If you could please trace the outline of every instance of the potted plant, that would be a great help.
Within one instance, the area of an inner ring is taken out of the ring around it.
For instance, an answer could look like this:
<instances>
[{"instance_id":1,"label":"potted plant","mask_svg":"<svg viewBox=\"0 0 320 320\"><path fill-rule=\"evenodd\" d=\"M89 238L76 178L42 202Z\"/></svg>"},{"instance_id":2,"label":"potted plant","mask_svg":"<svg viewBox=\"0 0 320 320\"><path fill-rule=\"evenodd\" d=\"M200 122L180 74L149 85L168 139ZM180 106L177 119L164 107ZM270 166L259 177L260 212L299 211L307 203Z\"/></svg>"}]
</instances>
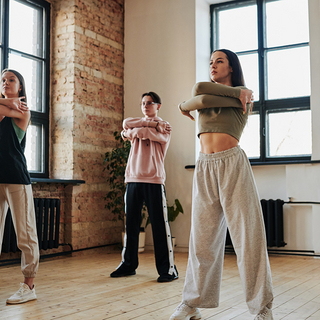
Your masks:
<instances>
[{"instance_id":1,"label":"potted plant","mask_svg":"<svg viewBox=\"0 0 320 320\"><path fill-rule=\"evenodd\" d=\"M180 213L184 213L182 206L179 200L177 199L175 199L174 204L170 206L167 205L168 219L169 223L175 221L175 220L179 214ZM173 249L175 246L175 237L172 236Z\"/></svg>"},{"instance_id":2,"label":"potted plant","mask_svg":"<svg viewBox=\"0 0 320 320\"><path fill-rule=\"evenodd\" d=\"M145 248L145 229L148 225L150 222L150 220L147 211L146 205L144 204L142 209L141 220L139 238L139 245L138 252L143 252Z\"/></svg>"},{"instance_id":3,"label":"potted plant","mask_svg":"<svg viewBox=\"0 0 320 320\"><path fill-rule=\"evenodd\" d=\"M179 214L180 213L184 213L182 206L179 200L177 199L175 199L174 204L170 206L167 206L168 216L168 221L171 222L175 221L175 220Z\"/></svg>"},{"instance_id":4,"label":"potted plant","mask_svg":"<svg viewBox=\"0 0 320 320\"><path fill-rule=\"evenodd\" d=\"M126 166L131 146L131 143L128 141L124 141L121 137L121 133L116 131L114 133L115 140L118 142L119 146L114 148L110 151L105 153L104 165L105 163L107 167L103 170L108 170L109 174L107 181L109 183L110 189L105 198L107 201L106 207L113 213L113 220L124 220L124 213L125 209L124 198L126 187L124 180Z\"/></svg>"}]
</instances>

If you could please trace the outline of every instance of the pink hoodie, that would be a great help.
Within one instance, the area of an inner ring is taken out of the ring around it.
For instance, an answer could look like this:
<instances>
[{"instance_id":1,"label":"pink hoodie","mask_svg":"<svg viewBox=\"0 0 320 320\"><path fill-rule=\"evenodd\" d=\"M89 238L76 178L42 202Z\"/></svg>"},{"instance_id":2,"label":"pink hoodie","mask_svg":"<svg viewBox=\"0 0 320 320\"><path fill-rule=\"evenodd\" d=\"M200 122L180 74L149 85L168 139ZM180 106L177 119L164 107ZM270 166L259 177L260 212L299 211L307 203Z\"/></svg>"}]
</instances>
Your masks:
<instances>
[{"instance_id":1,"label":"pink hoodie","mask_svg":"<svg viewBox=\"0 0 320 320\"><path fill-rule=\"evenodd\" d=\"M148 121L164 121L158 117L152 118L128 118L123 121L123 129L122 136L125 136L124 140L128 139L131 143L131 148L127 164L125 175L125 183L132 182L138 182L160 184L164 184L165 180L164 160L170 141L170 133L160 133L154 128L148 127Z\"/></svg>"}]
</instances>

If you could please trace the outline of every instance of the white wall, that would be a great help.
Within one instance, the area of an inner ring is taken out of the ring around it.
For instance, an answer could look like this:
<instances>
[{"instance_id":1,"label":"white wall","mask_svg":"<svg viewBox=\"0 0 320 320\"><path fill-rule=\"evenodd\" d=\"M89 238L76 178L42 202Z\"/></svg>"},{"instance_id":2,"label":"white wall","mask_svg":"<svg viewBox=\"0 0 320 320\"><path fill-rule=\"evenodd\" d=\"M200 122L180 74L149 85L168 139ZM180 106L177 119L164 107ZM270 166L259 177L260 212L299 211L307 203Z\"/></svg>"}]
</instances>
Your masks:
<instances>
[{"instance_id":1,"label":"white wall","mask_svg":"<svg viewBox=\"0 0 320 320\"><path fill-rule=\"evenodd\" d=\"M177 251L187 251L190 227L192 178L193 170L184 169L185 165L194 164L198 152L195 135L196 131L195 123L180 115L176 105L182 101L190 98L191 89L196 81L208 80L208 63L210 55L210 29L209 2L224 2L216 0L127 0L125 4L125 64L124 89L125 117L142 115L139 107L140 97L143 92L154 91L161 96L163 103L159 116L170 122L173 128L172 137L165 164L167 175L166 187L167 195L170 205L176 197L181 201L185 211L185 215L180 215L172 225L172 233L176 237ZM253 167L260 198L288 200L289 196L295 201L320 201L320 164L310 165L260 166ZM284 205L284 216L286 249L313 250L320 254L320 205L289 206ZM320 63L318 58L320 54L320 2L316 0L309 0L310 27L311 78L312 82L311 93L313 159L320 159L320 128L318 124L320 117L320 71ZM148 226L146 245L152 246L151 230Z\"/></svg>"},{"instance_id":2,"label":"white wall","mask_svg":"<svg viewBox=\"0 0 320 320\"><path fill-rule=\"evenodd\" d=\"M320 51L320 0L309 0L309 26L310 39L311 75L311 94L310 101L311 99L312 117L312 139L313 143L312 150L312 160L320 160L320 142L319 144L320 130L319 122L320 116L320 110L319 106L320 102L320 89L319 91L320 83L320 61L319 57Z\"/></svg>"},{"instance_id":3,"label":"white wall","mask_svg":"<svg viewBox=\"0 0 320 320\"><path fill-rule=\"evenodd\" d=\"M178 198L183 206L185 214L179 216L172 226L172 234L177 237L177 245L187 248L188 244L191 212L191 195L193 170L185 170L185 165L194 164L195 136L195 123L181 115L177 107L179 103L191 97L191 90L196 80L195 51L195 0L130 0L125 2L125 62L124 85L124 116L143 116L139 106L141 94L148 91L154 91L159 94L162 100L162 105L159 116L165 120L169 121L173 128L171 140L165 163L167 177L166 182L166 191L169 204L173 203L174 199ZM150 236L151 228L148 226L146 244L153 244Z\"/></svg>"},{"instance_id":4,"label":"white wall","mask_svg":"<svg viewBox=\"0 0 320 320\"><path fill-rule=\"evenodd\" d=\"M308 164L304 165L300 164L298 165L274 166L254 166L253 170L259 193L261 199L280 199L288 201L289 197L294 201L302 201L319 202L320 198L320 183L319 179L320 171L320 164ZM320 251L320 235L318 228L320 225L320 205L303 204L294 205L284 204L284 239L287 244L284 249L297 250L315 250L318 254Z\"/></svg>"}]
</instances>

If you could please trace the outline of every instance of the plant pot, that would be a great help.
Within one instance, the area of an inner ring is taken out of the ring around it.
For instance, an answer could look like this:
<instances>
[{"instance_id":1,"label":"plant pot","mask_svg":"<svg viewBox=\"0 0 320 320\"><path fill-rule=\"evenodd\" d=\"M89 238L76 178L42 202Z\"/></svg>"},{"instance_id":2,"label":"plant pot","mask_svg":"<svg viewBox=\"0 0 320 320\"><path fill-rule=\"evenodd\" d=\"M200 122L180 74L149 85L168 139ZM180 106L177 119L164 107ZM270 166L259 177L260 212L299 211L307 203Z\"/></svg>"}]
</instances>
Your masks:
<instances>
[{"instance_id":1,"label":"plant pot","mask_svg":"<svg viewBox=\"0 0 320 320\"><path fill-rule=\"evenodd\" d=\"M139 236L139 243L138 252L143 252L145 249L145 233L144 231L140 231ZM125 233L123 231L122 233L122 244L124 247L124 237Z\"/></svg>"},{"instance_id":2,"label":"plant pot","mask_svg":"<svg viewBox=\"0 0 320 320\"><path fill-rule=\"evenodd\" d=\"M173 249L174 251L176 240L176 238L174 237L172 237L172 243Z\"/></svg>"},{"instance_id":3,"label":"plant pot","mask_svg":"<svg viewBox=\"0 0 320 320\"><path fill-rule=\"evenodd\" d=\"M139 236L139 245L138 252L143 252L145 249L145 232L140 231Z\"/></svg>"}]
</instances>

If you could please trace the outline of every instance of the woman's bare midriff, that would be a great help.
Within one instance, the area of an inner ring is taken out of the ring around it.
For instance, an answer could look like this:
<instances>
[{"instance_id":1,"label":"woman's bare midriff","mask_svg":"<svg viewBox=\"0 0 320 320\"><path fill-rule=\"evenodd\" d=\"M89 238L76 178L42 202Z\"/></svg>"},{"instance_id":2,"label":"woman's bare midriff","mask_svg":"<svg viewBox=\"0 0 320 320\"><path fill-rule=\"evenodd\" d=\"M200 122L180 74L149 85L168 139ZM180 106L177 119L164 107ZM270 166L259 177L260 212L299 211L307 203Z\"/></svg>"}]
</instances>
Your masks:
<instances>
[{"instance_id":1,"label":"woman's bare midriff","mask_svg":"<svg viewBox=\"0 0 320 320\"><path fill-rule=\"evenodd\" d=\"M238 140L228 134L224 133L202 133L201 135L200 133L200 138L201 152L206 154L210 154L227 150L237 146L238 144Z\"/></svg>"}]
</instances>

